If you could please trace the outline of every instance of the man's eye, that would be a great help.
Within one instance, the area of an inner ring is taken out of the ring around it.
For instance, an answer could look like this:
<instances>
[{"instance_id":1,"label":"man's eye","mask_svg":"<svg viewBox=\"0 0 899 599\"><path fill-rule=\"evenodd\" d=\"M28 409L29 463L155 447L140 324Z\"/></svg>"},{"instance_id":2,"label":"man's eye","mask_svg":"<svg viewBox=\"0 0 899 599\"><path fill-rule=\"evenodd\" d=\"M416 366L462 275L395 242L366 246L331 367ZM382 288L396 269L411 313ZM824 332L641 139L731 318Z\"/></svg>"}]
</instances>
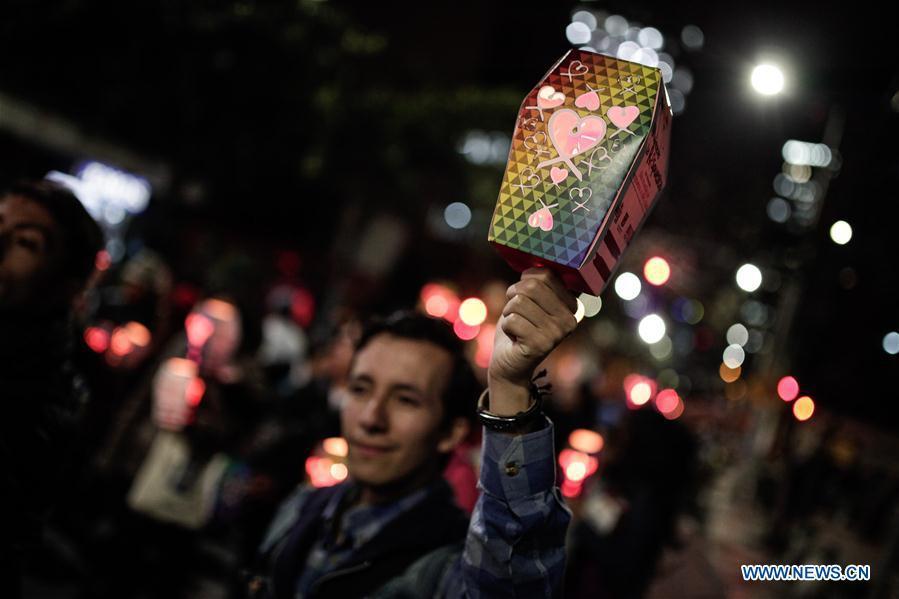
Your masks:
<instances>
[{"instance_id":1,"label":"man's eye","mask_svg":"<svg viewBox=\"0 0 899 599\"><path fill-rule=\"evenodd\" d=\"M412 406L419 406L421 403L418 398L413 397L409 396L399 396L398 399L403 405Z\"/></svg>"},{"instance_id":2,"label":"man's eye","mask_svg":"<svg viewBox=\"0 0 899 599\"><path fill-rule=\"evenodd\" d=\"M17 237L17 244L20 246L30 250L31 251L36 252L41 249L41 245L39 241L35 239L26 237Z\"/></svg>"},{"instance_id":3,"label":"man's eye","mask_svg":"<svg viewBox=\"0 0 899 599\"><path fill-rule=\"evenodd\" d=\"M357 384L351 384L348 386L348 390L352 395L357 396L363 394L367 391L367 387L365 385Z\"/></svg>"}]
</instances>

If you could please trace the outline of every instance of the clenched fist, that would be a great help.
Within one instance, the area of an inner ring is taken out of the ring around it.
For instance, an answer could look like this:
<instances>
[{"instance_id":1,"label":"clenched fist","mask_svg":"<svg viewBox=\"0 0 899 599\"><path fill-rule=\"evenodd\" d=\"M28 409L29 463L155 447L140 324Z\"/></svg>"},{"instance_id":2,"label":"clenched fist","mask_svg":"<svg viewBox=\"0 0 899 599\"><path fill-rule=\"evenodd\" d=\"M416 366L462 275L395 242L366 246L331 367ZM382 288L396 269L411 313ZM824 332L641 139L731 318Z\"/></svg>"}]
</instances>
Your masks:
<instances>
[{"instance_id":1,"label":"clenched fist","mask_svg":"<svg viewBox=\"0 0 899 599\"><path fill-rule=\"evenodd\" d=\"M529 400L529 385L535 369L563 339L575 329L577 322L574 315L577 307L575 296L564 287L558 277L548 269L531 268L523 272L520 281L509 287L506 294L507 302L497 325L493 352L488 371L488 382L490 390L490 411L498 415L513 415L528 408Z\"/></svg>"}]
</instances>

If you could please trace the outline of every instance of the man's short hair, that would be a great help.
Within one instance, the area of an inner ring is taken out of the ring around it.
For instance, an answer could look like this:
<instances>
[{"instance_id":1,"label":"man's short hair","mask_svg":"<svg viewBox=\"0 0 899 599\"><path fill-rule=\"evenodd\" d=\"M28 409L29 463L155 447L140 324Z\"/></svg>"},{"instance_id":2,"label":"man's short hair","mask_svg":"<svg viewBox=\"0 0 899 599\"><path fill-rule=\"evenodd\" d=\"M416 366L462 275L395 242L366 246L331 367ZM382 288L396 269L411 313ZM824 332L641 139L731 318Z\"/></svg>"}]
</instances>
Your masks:
<instances>
[{"instance_id":1,"label":"man's short hair","mask_svg":"<svg viewBox=\"0 0 899 599\"><path fill-rule=\"evenodd\" d=\"M63 237L62 242L62 258L61 267L63 276L71 277L83 286L93 272L97 253L103 248L104 238L101 229L72 191L60 184L47 180L39 181L20 181L7 188L0 196L0 201L11 195L22 196L40 205L51 214Z\"/></svg>"},{"instance_id":2,"label":"man's short hair","mask_svg":"<svg viewBox=\"0 0 899 599\"><path fill-rule=\"evenodd\" d=\"M444 412L442 424L447 426L456 418L461 417L473 422L475 415L476 401L480 391L480 386L466 357L464 344L454 333L451 326L444 321L409 311L400 311L388 317L371 319L365 326L355 348L358 354L376 335L387 334L400 338L430 342L447 351L451 356L453 364L447 385L442 397Z\"/></svg>"}]
</instances>

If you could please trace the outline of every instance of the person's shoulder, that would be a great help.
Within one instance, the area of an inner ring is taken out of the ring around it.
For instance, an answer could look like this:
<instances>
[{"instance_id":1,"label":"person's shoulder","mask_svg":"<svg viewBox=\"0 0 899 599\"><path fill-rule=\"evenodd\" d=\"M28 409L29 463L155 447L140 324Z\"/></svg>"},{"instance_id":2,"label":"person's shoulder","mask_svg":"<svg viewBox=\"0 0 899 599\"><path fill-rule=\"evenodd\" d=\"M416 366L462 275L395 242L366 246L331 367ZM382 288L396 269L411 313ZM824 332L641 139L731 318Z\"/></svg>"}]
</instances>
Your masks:
<instances>
[{"instance_id":1,"label":"person's shoulder","mask_svg":"<svg viewBox=\"0 0 899 599\"><path fill-rule=\"evenodd\" d=\"M449 580L456 572L456 566L460 563L465 541L459 541L439 547L425 554L411 565L400 575L390 580L371 595L372 599L390 599L432 597L442 596Z\"/></svg>"},{"instance_id":2,"label":"person's shoulder","mask_svg":"<svg viewBox=\"0 0 899 599\"><path fill-rule=\"evenodd\" d=\"M262 554L266 552L291 529L296 525L303 511L314 497L328 491L333 488L320 489L305 483L297 486L281 503L277 509L259 549Z\"/></svg>"}]
</instances>

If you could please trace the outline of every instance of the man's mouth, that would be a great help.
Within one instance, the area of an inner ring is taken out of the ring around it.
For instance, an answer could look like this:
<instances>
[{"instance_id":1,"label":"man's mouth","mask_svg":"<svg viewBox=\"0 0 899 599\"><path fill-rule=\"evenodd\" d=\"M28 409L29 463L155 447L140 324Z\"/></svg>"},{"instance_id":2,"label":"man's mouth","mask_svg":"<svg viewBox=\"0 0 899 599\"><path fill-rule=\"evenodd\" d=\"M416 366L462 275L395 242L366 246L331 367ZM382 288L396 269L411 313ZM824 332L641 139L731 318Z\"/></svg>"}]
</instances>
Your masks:
<instances>
[{"instance_id":1,"label":"man's mouth","mask_svg":"<svg viewBox=\"0 0 899 599\"><path fill-rule=\"evenodd\" d=\"M350 442L350 447L352 452L361 457L368 458L378 457L384 455L392 450L393 448L389 446L368 444L357 442Z\"/></svg>"}]
</instances>

